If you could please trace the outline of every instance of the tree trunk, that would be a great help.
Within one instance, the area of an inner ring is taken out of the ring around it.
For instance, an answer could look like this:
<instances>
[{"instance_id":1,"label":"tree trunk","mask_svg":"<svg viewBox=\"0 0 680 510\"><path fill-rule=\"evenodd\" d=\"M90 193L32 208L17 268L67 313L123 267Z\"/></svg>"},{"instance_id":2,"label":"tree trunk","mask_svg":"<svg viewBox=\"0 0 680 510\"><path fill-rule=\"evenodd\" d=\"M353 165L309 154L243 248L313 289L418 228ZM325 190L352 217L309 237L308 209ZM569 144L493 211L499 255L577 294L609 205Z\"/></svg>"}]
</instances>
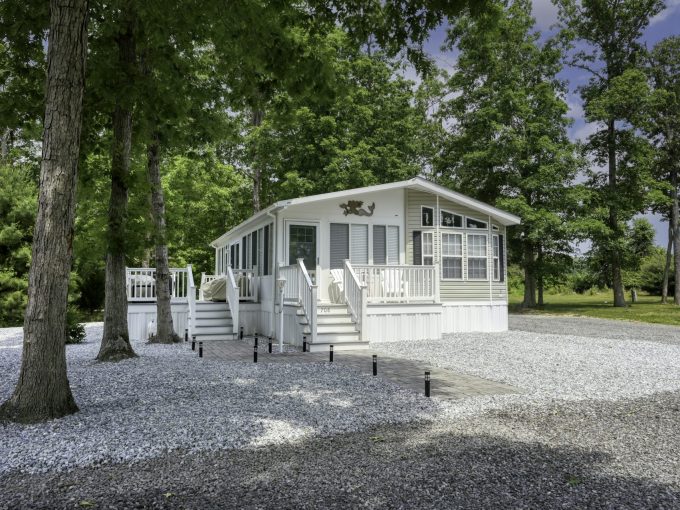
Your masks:
<instances>
[{"instance_id":1,"label":"tree trunk","mask_svg":"<svg viewBox=\"0 0 680 510\"><path fill-rule=\"evenodd\" d=\"M11 149L12 141L12 131L10 128L6 128L4 133L0 139L0 158L3 162L7 162L9 158L9 153Z\"/></svg>"},{"instance_id":2,"label":"tree trunk","mask_svg":"<svg viewBox=\"0 0 680 510\"><path fill-rule=\"evenodd\" d=\"M669 275L672 258L673 240L673 231L671 219L669 217L668 238L668 242L667 246L665 263L664 268L662 286L662 298L661 300L662 304L668 304Z\"/></svg>"},{"instance_id":3,"label":"tree trunk","mask_svg":"<svg viewBox=\"0 0 680 510\"><path fill-rule=\"evenodd\" d=\"M87 0L51 0L50 5L50 27L47 60L48 66L39 198L32 250L32 261L29 273L28 304L25 312L23 354L19 380L12 396L0 408L0 418L21 422L34 422L61 417L78 411L68 382L65 349L65 339L68 285L72 260L77 174L80 146L87 46Z\"/></svg>"},{"instance_id":4,"label":"tree trunk","mask_svg":"<svg viewBox=\"0 0 680 510\"><path fill-rule=\"evenodd\" d=\"M673 234L674 256L674 305L680 305L680 217L678 187L678 172L676 167L671 172L671 183L672 187L671 192L672 204L670 224Z\"/></svg>"},{"instance_id":5,"label":"tree trunk","mask_svg":"<svg viewBox=\"0 0 680 510\"><path fill-rule=\"evenodd\" d=\"M534 273L535 265L535 255L533 247L528 241L524 245L524 297L522 305L522 308L534 308L536 305L536 281Z\"/></svg>"},{"instance_id":6,"label":"tree trunk","mask_svg":"<svg viewBox=\"0 0 680 510\"><path fill-rule=\"evenodd\" d=\"M261 204L260 200L262 184L262 170L253 157L254 167L252 170L253 186L253 213L259 212L261 208ZM264 112L260 110L254 109L252 113L251 125L258 128L262 123L264 115Z\"/></svg>"},{"instance_id":7,"label":"tree trunk","mask_svg":"<svg viewBox=\"0 0 680 510\"><path fill-rule=\"evenodd\" d=\"M539 244L537 248L538 252L537 263L537 268L538 276L536 279L537 285L538 299L537 303L539 307L544 307L544 280L543 276L544 272L543 263L543 254L542 245Z\"/></svg>"},{"instance_id":8,"label":"tree trunk","mask_svg":"<svg viewBox=\"0 0 680 510\"><path fill-rule=\"evenodd\" d=\"M151 189L151 201L154 230L154 238L156 258L156 290L157 312L157 328L155 337L149 340L158 343L172 343L178 342L182 340L174 331L171 309L171 291L172 281L169 269L168 258L168 250L166 236L165 208L163 191L161 183L159 153L160 145L158 133L153 133L152 139L147 148L147 161L148 177Z\"/></svg>"},{"instance_id":9,"label":"tree trunk","mask_svg":"<svg viewBox=\"0 0 680 510\"><path fill-rule=\"evenodd\" d=\"M609 227L614 240L619 240L622 236L618 223L618 212L615 204L617 188L616 136L615 125L615 120L609 120L607 128L608 162L609 210ZM614 303L614 307L625 307L626 305L623 281L622 276L621 257L619 252L616 248L612 249L611 244L608 250L611 268L611 274Z\"/></svg>"},{"instance_id":10,"label":"tree trunk","mask_svg":"<svg viewBox=\"0 0 680 510\"><path fill-rule=\"evenodd\" d=\"M126 245L126 222L128 198L128 181L130 169L130 156L132 133L132 109L126 103L127 97L117 97L112 118L113 130L111 165L111 191L108 214L108 242L106 262L104 327L102 342L97 358L100 361L118 361L136 356L130 343L127 322L126 265L125 257ZM120 64L124 74L129 74L131 66L135 64L135 46L131 26L117 40Z\"/></svg>"}]
</instances>

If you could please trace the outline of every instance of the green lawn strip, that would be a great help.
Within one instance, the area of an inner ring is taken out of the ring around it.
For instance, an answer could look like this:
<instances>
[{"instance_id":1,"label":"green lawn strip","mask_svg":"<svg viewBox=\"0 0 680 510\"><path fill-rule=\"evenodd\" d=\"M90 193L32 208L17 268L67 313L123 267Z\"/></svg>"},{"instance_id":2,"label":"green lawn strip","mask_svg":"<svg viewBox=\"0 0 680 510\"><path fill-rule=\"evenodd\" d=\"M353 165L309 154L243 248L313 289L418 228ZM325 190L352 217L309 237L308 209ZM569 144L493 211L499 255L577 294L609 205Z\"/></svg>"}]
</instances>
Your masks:
<instances>
[{"instance_id":1,"label":"green lawn strip","mask_svg":"<svg viewBox=\"0 0 680 510\"><path fill-rule=\"evenodd\" d=\"M616 308L612 306L612 294L608 293L586 294L546 294L545 299L545 304L541 309L523 310L520 307L522 296L518 294L510 294L510 313L549 314L579 316L672 325L680 326L680 308L671 304L660 304L660 296L639 295L638 302L625 308Z\"/></svg>"}]
</instances>

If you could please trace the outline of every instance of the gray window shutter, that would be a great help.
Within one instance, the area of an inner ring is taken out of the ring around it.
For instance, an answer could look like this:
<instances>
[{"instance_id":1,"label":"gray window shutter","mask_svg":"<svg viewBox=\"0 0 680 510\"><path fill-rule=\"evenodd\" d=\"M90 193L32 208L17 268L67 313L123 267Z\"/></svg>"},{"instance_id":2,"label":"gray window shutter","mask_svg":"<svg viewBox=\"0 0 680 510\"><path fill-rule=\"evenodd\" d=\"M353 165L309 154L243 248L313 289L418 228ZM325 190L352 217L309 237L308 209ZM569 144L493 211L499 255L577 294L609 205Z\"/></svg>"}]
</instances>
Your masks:
<instances>
[{"instance_id":1,"label":"gray window shutter","mask_svg":"<svg viewBox=\"0 0 680 510\"><path fill-rule=\"evenodd\" d=\"M351 225L350 259L353 264L368 264L368 225L362 225L358 224L356 225Z\"/></svg>"},{"instance_id":2,"label":"gray window shutter","mask_svg":"<svg viewBox=\"0 0 680 510\"><path fill-rule=\"evenodd\" d=\"M386 264L386 227L381 225L373 225L373 264L378 265L382 265Z\"/></svg>"},{"instance_id":3,"label":"gray window shutter","mask_svg":"<svg viewBox=\"0 0 680 510\"><path fill-rule=\"evenodd\" d=\"M270 273L269 269L270 265L269 240L269 225L264 226L263 244L264 242L263 253L263 275L269 275Z\"/></svg>"},{"instance_id":4,"label":"gray window shutter","mask_svg":"<svg viewBox=\"0 0 680 510\"><path fill-rule=\"evenodd\" d=\"M349 224L334 223L330 223L330 269L336 269L343 268L344 264L344 260L349 259Z\"/></svg>"},{"instance_id":5,"label":"gray window shutter","mask_svg":"<svg viewBox=\"0 0 680 510\"><path fill-rule=\"evenodd\" d=\"M240 268L243 269L247 268L247 253L248 237L244 236L242 239L241 249L241 253Z\"/></svg>"},{"instance_id":6,"label":"gray window shutter","mask_svg":"<svg viewBox=\"0 0 680 510\"><path fill-rule=\"evenodd\" d=\"M251 261L251 263L253 268L258 265L258 236L257 231L256 231L252 233Z\"/></svg>"},{"instance_id":7,"label":"gray window shutter","mask_svg":"<svg viewBox=\"0 0 680 510\"><path fill-rule=\"evenodd\" d=\"M413 231L413 265L422 265L422 231Z\"/></svg>"},{"instance_id":8,"label":"gray window shutter","mask_svg":"<svg viewBox=\"0 0 680 510\"><path fill-rule=\"evenodd\" d=\"M399 226L387 226L387 264L399 264Z\"/></svg>"}]
</instances>

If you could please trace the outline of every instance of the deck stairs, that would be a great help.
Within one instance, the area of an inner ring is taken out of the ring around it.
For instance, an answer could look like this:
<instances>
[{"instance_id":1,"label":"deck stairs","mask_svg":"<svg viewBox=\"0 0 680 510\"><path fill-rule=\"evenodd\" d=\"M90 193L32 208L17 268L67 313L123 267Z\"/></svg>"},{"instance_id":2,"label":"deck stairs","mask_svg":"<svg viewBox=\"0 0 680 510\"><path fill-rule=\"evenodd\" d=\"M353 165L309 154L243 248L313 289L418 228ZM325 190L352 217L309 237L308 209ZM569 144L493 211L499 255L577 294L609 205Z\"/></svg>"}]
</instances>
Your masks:
<instances>
[{"instance_id":1,"label":"deck stairs","mask_svg":"<svg viewBox=\"0 0 680 510\"><path fill-rule=\"evenodd\" d=\"M317 335L316 342L311 343L311 330L308 322L301 307L297 311L298 323L301 327L304 335L308 338L310 352L325 352L329 350L329 346L333 345L334 351L368 348L368 342L361 341L357 326L345 304L336 304L328 302L319 302L317 308Z\"/></svg>"},{"instance_id":2,"label":"deck stairs","mask_svg":"<svg viewBox=\"0 0 680 510\"><path fill-rule=\"evenodd\" d=\"M196 301L195 317L194 324L192 329L197 341L201 341L230 340L234 339L234 331L232 318L228 303L224 302L200 301Z\"/></svg>"}]
</instances>

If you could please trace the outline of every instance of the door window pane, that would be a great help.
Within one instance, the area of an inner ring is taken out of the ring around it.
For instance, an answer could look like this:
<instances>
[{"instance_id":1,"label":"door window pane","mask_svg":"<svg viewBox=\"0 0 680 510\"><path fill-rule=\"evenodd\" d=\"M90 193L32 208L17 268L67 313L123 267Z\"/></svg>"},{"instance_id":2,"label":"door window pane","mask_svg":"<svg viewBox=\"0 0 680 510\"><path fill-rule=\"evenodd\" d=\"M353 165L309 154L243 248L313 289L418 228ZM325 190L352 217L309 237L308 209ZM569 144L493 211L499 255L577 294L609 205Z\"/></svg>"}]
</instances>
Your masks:
<instances>
[{"instance_id":1,"label":"door window pane","mask_svg":"<svg viewBox=\"0 0 680 510\"><path fill-rule=\"evenodd\" d=\"M307 225L290 225L289 230L289 265L297 264L297 259L302 258L307 269L312 271L316 269L316 227Z\"/></svg>"}]
</instances>

